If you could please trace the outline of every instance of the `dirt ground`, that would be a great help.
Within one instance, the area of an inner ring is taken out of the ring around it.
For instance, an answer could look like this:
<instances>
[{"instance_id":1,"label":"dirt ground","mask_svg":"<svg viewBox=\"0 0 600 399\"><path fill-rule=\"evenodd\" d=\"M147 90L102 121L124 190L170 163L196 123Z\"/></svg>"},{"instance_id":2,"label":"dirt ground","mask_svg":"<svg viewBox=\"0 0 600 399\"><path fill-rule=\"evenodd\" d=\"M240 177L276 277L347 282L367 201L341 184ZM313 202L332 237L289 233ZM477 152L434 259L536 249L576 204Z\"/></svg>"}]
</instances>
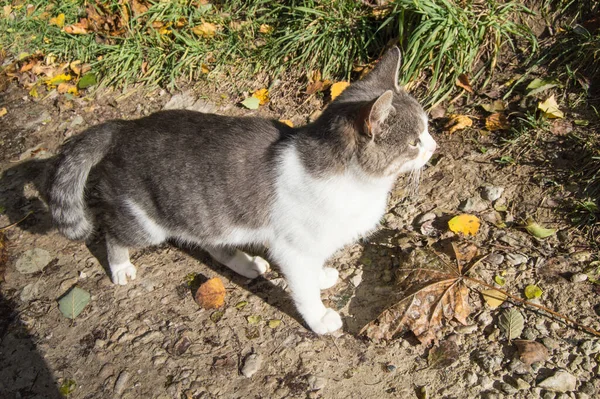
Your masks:
<instances>
[{"instance_id":1,"label":"dirt ground","mask_svg":"<svg viewBox=\"0 0 600 399\"><path fill-rule=\"evenodd\" d=\"M442 370L428 366L427 352L409 332L389 342L375 343L357 335L361 328L401 296L395 283L396 271L416 248L426 248L456 236L447 230L447 220L464 209L480 216L483 225L473 240L484 254L494 252L493 261L484 262L473 274L491 284L495 275L505 272L506 290L521 296L525 285L538 284L544 291L540 303L596 329L600 328L598 286L571 278L597 257L581 234L567 225L558 207L571 194L566 181L549 187L538 175L558 176L574 156L557 141L545 143L549 159L547 164L523 163L503 166L493 161L499 150L491 144L494 138L476 132L449 136L432 126L440 151L424 171L417 194L408 195L407 180L399 180L380 230L373 236L340 251L329 263L341 272L342 281L322 294L327 304L342 312L344 331L336 336L318 336L304 328L287 294L284 280L273 270L253 282L233 274L199 250L168 245L133 252L132 262L138 266L138 278L127 286L113 286L106 273L102 244L98 239L87 244L69 241L52 229L49 214L38 193L57 147L68 137L96 123L113 118L135 118L161 109L168 103L233 115L252 113L222 99L200 98L193 91L175 98L163 90L132 89L124 93L101 89L90 98L71 101L53 94L35 101L24 90L12 85L0 96L0 105L9 111L0 121L0 163L3 174L0 184L0 226L9 225L34 212L18 225L5 230L8 259L0 289L0 396L7 398L61 398L58 387L76 382L69 398L410 398L423 397L423 388L430 398L592 398L600 392L599 365L600 341L541 314L521 309L527 323L522 337L542 342L552 354L546 362L529 367L519 361L514 346L508 343L496 325L500 309L491 310L476 291L470 292L473 308L468 327L450 321L441 340L454 340L460 348L459 360ZM200 309L185 281L189 273L197 273L203 278L222 277L228 292L222 314ZM259 110L260 115L302 123L322 104L316 100L302 103L293 98ZM74 285L91 292L91 302L74 322L61 315L56 301ZM561 231L555 236L541 242L516 226L527 215ZM36 248L47 251L44 270L27 275L15 267L26 251ZM485 185L504 189L496 203L509 206L500 216L513 227L500 228L492 203L480 197ZM542 389L540 383L563 369L576 380L575 388ZM434 220L429 231L421 227L426 213ZM490 148L484 155L476 148L483 143ZM242 374L255 366L251 378Z\"/></svg>"}]
</instances>

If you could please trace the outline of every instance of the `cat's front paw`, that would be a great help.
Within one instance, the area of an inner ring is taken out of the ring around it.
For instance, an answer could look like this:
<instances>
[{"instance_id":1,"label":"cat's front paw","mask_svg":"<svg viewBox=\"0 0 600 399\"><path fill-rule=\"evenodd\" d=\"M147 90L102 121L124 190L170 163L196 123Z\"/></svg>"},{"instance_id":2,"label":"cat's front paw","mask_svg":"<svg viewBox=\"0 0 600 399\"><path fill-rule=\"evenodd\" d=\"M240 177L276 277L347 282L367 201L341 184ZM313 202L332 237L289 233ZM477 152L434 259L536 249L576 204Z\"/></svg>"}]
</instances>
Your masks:
<instances>
[{"instance_id":1,"label":"cat's front paw","mask_svg":"<svg viewBox=\"0 0 600 399\"><path fill-rule=\"evenodd\" d=\"M137 272L136 267L132 263L128 262L120 265L111 265L110 268L111 274L111 278L113 283L119 285L125 285L128 283L128 279L135 280Z\"/></svg>"},{"instance_id":2,"label":"cat's front paw","mask_svg":"<svg viewBox=\"0 0 600 399\"><path fill-rule=\"evenodd\" d=\"M309 327L316 333L321 335L333 332L341 328L343 324L340 316L337 312L330 308L326 308L325 314L321 318L315 322L309 323Z\"/></svg>"},{"instance_id":3,"label":"cat's front paw","mask_svg":"<svg viewBox=\"0 0 600 399\"><path fill-rule=\"evenodd\" d=\"M332 287L336 284L339 276L339 272L333 268L325 267L321 269L319 276L319 288L322 290Z\"/></svg>"}]
</instances>

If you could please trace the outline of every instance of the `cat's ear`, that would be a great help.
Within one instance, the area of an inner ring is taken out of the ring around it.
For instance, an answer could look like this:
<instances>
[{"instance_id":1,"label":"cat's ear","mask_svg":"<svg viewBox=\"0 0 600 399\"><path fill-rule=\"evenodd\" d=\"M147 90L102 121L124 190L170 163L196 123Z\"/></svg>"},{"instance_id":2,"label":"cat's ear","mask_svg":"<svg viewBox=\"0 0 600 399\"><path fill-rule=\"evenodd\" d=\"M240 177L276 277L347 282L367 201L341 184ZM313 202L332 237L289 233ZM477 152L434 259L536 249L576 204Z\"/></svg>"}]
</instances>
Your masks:
<instances>
[{"instance_id":1,"label":"cat's ear","mask_svg":"<svg viewBox=\"0 0 600 399\"><path fill-rule=\"evenodd\" d=\"M392 110L394 109L392 104L393 98L393 94L392 90L387 90L386 92L366 106L361 114L361 118L363 123L363 128L362 132L369 137L373 138L381 133L381 128L384 122L387 118Z\"/></svg>"},{"instance_id":2,"label":"cat's ear","mask_svg":"<svg viewBox=\"0 0 600 399\"><path fill-rule=\"evenodd\" d=\"M363 80L387 89L394 89L399 93L401 89L398 83L399 72L401 64L401 54L400 49L396 46L394 46L384 54L382 58L375 67Z\"/></svg>"}]
</instances>

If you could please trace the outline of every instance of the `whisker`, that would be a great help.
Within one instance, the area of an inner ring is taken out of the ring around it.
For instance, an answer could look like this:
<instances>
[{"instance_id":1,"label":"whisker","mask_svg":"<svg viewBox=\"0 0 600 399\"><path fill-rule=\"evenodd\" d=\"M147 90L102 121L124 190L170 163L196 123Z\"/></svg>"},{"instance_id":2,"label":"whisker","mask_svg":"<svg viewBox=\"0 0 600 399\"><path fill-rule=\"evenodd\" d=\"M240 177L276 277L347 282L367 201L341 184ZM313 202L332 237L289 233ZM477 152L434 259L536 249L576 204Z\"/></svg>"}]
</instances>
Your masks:
<instances>
[{"instance_id":1,"label":"whisker","mask_svg":"<svg viewBox=\"0 0 600 399\"><path fill-rule=\"evenodd\" d=\"M419 169L415 169L410 172L408 186L408 191L407 189L408 194L412 196L417 194L418 192L419 185L422 168L417 168Z\"/></svg>"}]
</instances>

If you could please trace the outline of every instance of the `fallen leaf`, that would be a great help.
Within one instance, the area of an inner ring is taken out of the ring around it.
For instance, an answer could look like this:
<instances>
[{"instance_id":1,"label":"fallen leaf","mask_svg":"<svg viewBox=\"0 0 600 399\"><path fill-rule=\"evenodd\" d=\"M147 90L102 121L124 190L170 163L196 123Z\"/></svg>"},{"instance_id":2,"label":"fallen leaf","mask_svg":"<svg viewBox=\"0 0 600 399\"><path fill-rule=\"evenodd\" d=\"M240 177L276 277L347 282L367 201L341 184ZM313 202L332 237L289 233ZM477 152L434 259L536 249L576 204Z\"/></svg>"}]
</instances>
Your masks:
<instances>
[{"instance_id":1,"label":"fallen leaf","mask_svg":"<svg viewBox=\"0 0 600 399\"><path fill-rule=\"evenodd\" d=\"M64 82L70 81L72 77L68 74L59 74L45 81L46 85L51 86L56 86Z\"/></svg>"},{"instance_id":2,"label":"fallen leaf","mask_svg":"<svg viewBox=\"0 0 600 399\"><path fill-rule=\"evenodd\" d=\"M66 33L76 35L82 35L90 33L88 29L89 29L89 26L88 21L86 18L82 18L80 21L74 24L67 26L64 27L63 30Z\"/></svg>"},{"instance_id":3,"label":"fallen leaf","mask_svg":"<svg viewBox=\"0 0 600 399\"><path fill-rule=\"evenodd\" d=\"M526 88L526 90L529 90L525 96L530 96L535 95L542 92L554 87L558 85L558 82L553 80L544 80L537 78L531 81Z\"/></svg>"},{"instance_id":4,"label":"fallen leaf","mask_svg":"<svg viewBox=\"0 0 600 399\"><path fill-rule=\"evenodd\" d=\"M278 327L281 323L281 320L277 319L272 319L268 321L268 327L272 329L274 329Z\"/></svg>"},{"instance_id":5,"label":"fallen leaf","mask_svg":"<svg viewBox=\"0 0 600 399\"><path fill-rule=\"evenodd\" d=\"M543 292L537 285L529 285L525 287L524 293L526 298L529 299L539 298L542 296Z\"/></svg>"},{"instance_id":6,"label":"fallen leaf","mask_svg":"<svg viewBox=\"0 0 600 399\"><path fill-rule=\"evenodd\" d=\"M330 93L332 101L333 100L339 96L350 84L351 83L347 82L342 81L342 82L333 83L330 88Z\"/></svg>"},{"instance_id":7,"label":"fallen leaf","mask_svg":"<svg viewBox=\"0 0 600 399\"><path fill-rule=\"evenodd\" d=\"M87 73L81 77L77 83L77 87L80 89L85 89L94 85L97 83L96 75L93 73Z\"/></svg>"},{"instance_id":8,"label":"fallen leaf","mask_svg":"<svg viewBox=\"0 0 600 399\"><path fill-rule=\"evenodd\" d=\"M494 278L494 280L498 285L503 286L507 283L506 282L505 278L499 275L496 275Z\"/></svg>"},{"instance_id":9,"label":"fallen leaf","mask_svg":"<svg viewBox=\"0 0 600 399\"><path fill-rule=\"evenodd\" d=\"M29 91L29 95L34 98L38 98L39 96L37 89L37 86L33 86L31 90Z\"/></svg>"},{"instance_id":10,"label":"fallen leaf","mask_svg":"<svg viewBox=\"0 0 600 399\"><path fill-rule=\"evenodd\" d=\"M451 134L459 130L462 130L468 127L471 127L473 123L472 119L467 116L463 115L449 115L449 122L445 125L445 129Z\"/></svg>"},{"instance_id":11,"label":"fallen leaf","mask_svg":"<svg viewBox=\"0 0 600 399\"><path fill-rule=\"evenodd\" d=\"M280 120L278 121L292 128L294 127L293 122L290 120Z\"/></svg>"},{"instance_id":12,"label":"fallen leaf","mask_svg":"<svg viewBox=\"0 0 600 399\"><path fill-rule=\"evenodd\" d=\"M148 11L148 7L144 4L136 0L132 0L131 2L131 6L133 13L134 17L144 13Z\"/></svg>"},{"instance_id":13,"label":"fallen leaf","mask_svg":"<svg viewBox=\"0 0 600 399\"><path fill-rule=\"evenodd\" d=\"M520 311L515 308L511 308L509 309L505 309L501 314L498 320L498 324L501 329L505 334L509 342L514 339L520 336L524 328L524 319Z\"/></svg>"},{"instance_id":14,"label":"fallen leaf","mask_svg":"<svg viewBox=\"0 0 600 399\"><path fill-rule=\"evenodd\" d=\"M449 220L448 225L450 230L456 233L461 233L465 235L475 236L479 229L480 225L480 220L476 216L469 214L463 214L456 216Z\"/></svg>"},{"instance_id":15,"label":"fallen leaf","mask_svg":"<svg viewBox=\"0 0 600 399\"><path fill-rule=\"evenodd\" d=\"M60 312L66 317L70 319L74 319L82 312L85 307L89 302L91 297L90 293L78 287L74 287L58 301L59 307Z\"/></svg>"},{"instance_id":16,"label":"fallen leaf","mask_svg":"<svg viewBox=\"0 0 600 399\"><path fill-rule=\"evenodd\" d=\"M544 101L538 104L538 108L543 112L544 116L550 119L559 118L564 118L564 113L560 110L554 96L554 94Z\"/></svg>"},{"instance_id":17,"label":"fallen leaf","mask_svg":"<svg viewBox=\"0 0 600 399\"><path fill-rule=\"evenodd\" d=\"M207 22L203 22L203 23L192 28L192 32L197 35L203 37L207 38L211 38L215 36L217 30L217 26L215 24Z\"/></svg>"},{"instance_id":18,"label":"fallen leaf","mask_svg":"<svg viewBox=\"0 0 600 399\"><path fill-rule=\"evenodd\" d=\"M244 106L249 109L254 110L258 109L260 104L260 100L258 98L251 96L250 96L240 103Z\"/></svg>"},{"instance_id":19,"label":"fallen leaf","mask_svg":"<svg viewBox=\"0 0 600 399\"><path fill-rule=\"evenodd\" d=\"M455 267L448 264L438 256L422 250L416 250L411 253L408 263L410 267L398 269L401 279L401 291L406 295L398 302L384 311L373 321L367 324L360 332L374 340L391 339L397 334L406 330L412 331L422 344L429 344L435 337L437 332L442 329L444 320L456 319L461 323L466 325L471 310L468 300L468 290L463 278L478 262L472 264L466 267Z\"/></svg>"},{"instance_id":20,"label":"fallen leaf","mask_svg":"<svg viewBox=\"0 0 600 399\"><path fill-rule=\"evenodd\" d=\"M261 105L265 105L269 100L269 94L268 89L264 88L262 89L256 90L252 95L252 97L256 98L259 100L259 104Z\"/></svg>"},{"instance_id":21,"label":"fallen leaf","mask_svg":"<svg viewBox=\"0 0 600 399\"><path fill-rule=\"evenodd\" d=\"M259 30L260 33L265 34L269 34L273 32L274 28L271 26L267 24L261 24Z\"/></svg>"},{"instance_id":22,"label":"fallen leaf","mask_svg":"<svg viewBox=\"0 0 600 399\"><path fill-rule=\"evenodd\" d=\"M531 365L535 363L547 361L549 357L549 352L547 348L542 344L535 341L527 340L515 340L513 341L516 346L519 353L519 360L527 365Z\"/></svg>"},{"instance_id":23,"label":"fallen leaf","mask_svg":"<svg viewBox=\"0 0 600 399\"><path fill-rule=\"evenodd\" d=\"M473 89L470 83L468 76L465 74L460 74L456 80L456 84L457 86L462 88L468 92L472 94L474 93Z\"/></svg>"},{"instance_id":24,"label":"fallen leaf","mask_svg":"<svg viewBox=\"0 0 600 399\"><path fill-rule=\"evenodd\" d=\"M481 107L486 111L490 113L503 112L506 108L504 102L501 100L496 100L489 104L481 104Z\"/></svg>"},{"instance_id":25,"label":"fallen leaf","mask_svg":"<svg viewBox=\"0 0 600 399\"><path fill-rule=\"evenodd\" d=\"M4 8L3 9L4 17L7 18L9 17L12 11L12 6L10 5L6 5L2 7Z\"/></svg>"},{"instance_id":26,"label":"fallen leaf","mask_svg":"<svg viewBox=\"0 0 600 399\"><path fill-rule=\"evenodd\" d=\"M432 347L428 355L428 363L429 367L436 369L440 369L448 367L455 363L459 359L460 355L460 351L458 346L455 341L447 340L442 342L437 346Z\"/></svg>"},{"instance_id":27,"label":"fallen leaf","mask_svg":"<svg viewBox=\"0 0 600 399\"><path fill-rule=\"evenodd\" d=\"M1 109L0 107L0 117L2 117L6 115L8 111L7 111L6 107L2 107Z\"/></svg>"},{"instance_id":28,"label":"fallen leaf","mask_svg":"<svg viewBox=\"0 0 600 399\"><path fill-rule=\"evenodd\" d=\"M579 126L587 126L589 125L589 121L587 120L574 120L574 123Z\"/></svg>"},{"instance_id":29,"label":"fallen leaf","mask_svg":"<svg viewBox=\"0 0 600 399\"><path fill-rule=\"evenodd\" d=\"M204 74L208 74L210 71L209 67L207 66L209 65L207 65L203 63L202 65L201 63L201 72Z\"/></svg>"},{"instance_id":30,"label":"fallen leaf","mask_svg":"<svg viewBox=\"0 0 600 399\"><path fill-rule=\"evenodd\" d=\"M218 308L224 305L224 300L226 292L222 280L218 277L216 277L211 279L200 285L195 295L195 299L198 304L202 307L206 309L213 309Z\"/></svg>"},{"instance_id":31,"label":"fallen leaf","mask_svg":"<svg viewBox=\"0 0 600 399\"><path fill-rule=\"evenodd\" d=\"M559 120L554 120L550 129L550 131L554 134L558 136L562 136L572 132L573 128L570 121L562 119L557 119Z\"/></svg>"},{"instance_id":32,"label":"fallen leaf","mask_svg":"<svg viewBox=\"0 0 600 399\"><path fill-rule=\"evenodd\" d=\"M217 323L221 320L224 315L224 312L219 310L212 313L210 316L211 322L212 320L215 324Z\"/></svg>"},{"instance_id":33,"label":"fallen leaf","mask_svg":"<svg viewBox=\"0 0 600 399\"><path fill-rule=\"evenodd\" d=\"M503 304L507 298L505 294L497 290L491 289L481 291L482 296L485 301L490 307L492 310Z\"/></svg>"},{"instance_id":34,"label":"fallen leaf","mask_svg":"<svg viewBox=\"0 0 600 399\"><path fill-rule=\"evenodd\" d=\"M63 12L56 17L50 19L49 22L50 25L54 25L60 27L58 28L62 28L64 26L65 20L65 15Z\"/></svg>"},{"instance_id":35,"label":"fallen leaf","mask_svg":"<svg viewBox=\"0 0 600 399\"><path fill-rule=\"evenodd\" d=\"M532 219L528 217L525 228L529 233L535 237L540 239L544 239L551 236L555 234L557 230L555 229L551 229L545 228L540 225Z\"/></svg>"},{"instance_id":36,"label":"fallen leaf","mask_svg":"<svg viewBox=\"0 0 600 399\"><path fill-rule=\"evenodd\" d=\"M503 130L508 130L511 126L506 116L502 113L495 113L490 115L486 119L486 129L490 131Z\"/></svg>"},{"instance_id":37,"label":"fallen leaf","mask_svg":"<svg viewBox=\"0 0 600 399\"><path fill-rule=\"evenodd\" d=\"M77 386L76 382L74 380L70 379L65 379L59 388L59 392L64 396L67 397L72 393L74 392Z\"/></svg>"},{"instance_id":38,"label":"fallen leaf","mask_svg":"<svg viewBox=\"0 0 600 399\"><path fill-rule=\"evenodd\" d=\"M248 323L251 324L255 324L259 323L262 319L263 318L259 315L251 315L246 317Z\"/></svg>"},{"instance_id":39,"label":"fallen leaf","mask_svg":"<svg viewBox=\"0 0 600 399\"><path fill-rule=\"evenodd\" d=\"M235 305L236 309L240 310L247 306L248 304L248 302L246 301L242 301L240 302L239 302Z\"/></svg>"}]
</instances>

